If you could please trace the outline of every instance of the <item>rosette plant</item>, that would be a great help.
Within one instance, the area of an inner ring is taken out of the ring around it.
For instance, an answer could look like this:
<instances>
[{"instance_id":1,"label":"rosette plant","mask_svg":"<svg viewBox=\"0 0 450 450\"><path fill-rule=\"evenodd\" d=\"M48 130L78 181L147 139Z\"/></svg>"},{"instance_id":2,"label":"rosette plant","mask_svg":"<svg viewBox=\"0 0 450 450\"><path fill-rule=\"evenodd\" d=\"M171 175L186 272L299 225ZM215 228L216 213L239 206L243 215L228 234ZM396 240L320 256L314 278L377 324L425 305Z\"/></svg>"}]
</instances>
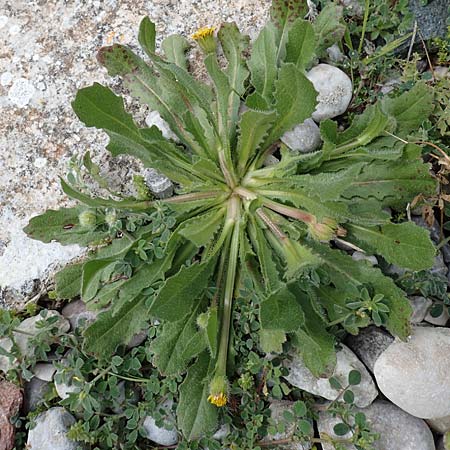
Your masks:
<instances>
[{"instance_id":1,"label":"rosette plant","mask_svg":"<svg viewBox=\"0 0 450 450\"><path fill-rule=\"evenodd\" d=\"M310 154L296 154L279 141L283 134L312 115L320 98L305 73L344 32L337 18L340 8L332 5L324 9L313 23L303 19L306 12L300 1L273 1L270 20L253 43L231 23L222 24L217 32L203 28L194 36L202 51L209 82L201 82L189 73L186 54L190 42L178 34L162 40L162 52L156 50L154 24L146 17L140 25L139 41L146 54L146 62L124 45L100 48L98 59L111 76L118 76L131 94L160 114L177 139L165 139L158 127L140 128L125 109L123 100L109 88L96 83L79 91L72 105L76 115L87 126L104 130L110 138L107 148L113 156L130 155L140 159L145 167L155 168L175 183L175 195L166 199L123 197L117 193L96 197L72 176L61 184L65 193L82 205L48 212L31 220L25 231L35 239L90 246L91 252L85 261L68 266L56 276L56 292L61 299L80 295L88 308L103 310L85 332L86 350L107 358L153 320L159 321L159 332L151 343L154 364L163 375L184 375L178 406L178 426L189 440L215 429L219 407L227 405L228 381L233 375L233 301L243 288L254 291L258 300L260 348L265 352L280 352L288 339L315 376L328 375L335 365L334 333L338 327L352 333L374 321L402 339L408 337L410 307L403 291L379 269L363 261L356 261L334 244L339 243L381 256L385 262L417 271L431 267L436 253L427 231L409 221L393 220L390 210L401 211L415 196L432 194L437 187L412 136L432 110L432 94L424 83L396 98L385 98L354 117L344 131L331 119L320 122L322 148ZM103 187L107 186L87 153L83 165ZM267 156L276 153L278 163L266 166Z\"/></svg>"}]
</instances>

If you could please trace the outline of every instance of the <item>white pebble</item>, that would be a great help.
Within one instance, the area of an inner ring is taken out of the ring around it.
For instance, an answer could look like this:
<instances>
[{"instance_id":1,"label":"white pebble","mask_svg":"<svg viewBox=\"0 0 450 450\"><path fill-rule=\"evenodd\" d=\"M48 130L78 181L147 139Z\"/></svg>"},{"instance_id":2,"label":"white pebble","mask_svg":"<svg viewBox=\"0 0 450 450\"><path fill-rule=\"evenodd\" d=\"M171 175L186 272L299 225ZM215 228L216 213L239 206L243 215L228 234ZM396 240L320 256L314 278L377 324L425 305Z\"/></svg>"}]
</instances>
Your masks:
<instances>
[{"instance_id":1,"label":"white pebble","mask_svg":"<svg viewBox=\"0 0 450 450\"><path fill-rule=\"evenodd\" d=\"M20 108L22 108L26 106L34 95L35 89L33 85L25 78L20 78L15 80L8 93L8 97L12 103Z\"/></svg>"},{"instance_id":2,"label":"white pebble","mask_svg":"<svg viewBox=\"0 0 450 450\"><path fill-rule=\"evenodd\" d=\"M179 143L178 137L173 133L168 124L160 115L157 111L151 111L145 119L145 123L146 123L148 127L155 126L162 132L163 136L167 139L171 139Z\"/></svg>"},{"instance_id":3,"label":"white pebble","mask_svg":"<svg viewBox=\"0 0 450 450\"><path fill-rule=\"evenodd\" d=\"M10 27L9 30L10 35L16 35L20 32L21 28L19 25L15 24Z\"/></svg>"},{"instance_id":4,"label":"white pebble","mask_svg":"<svg viewBox=\"0 0 450 450\"><path fill-rule=\"evenodd\" d=\"M48 161L47 160L46 158L42 157L37 157L34 162L33 165L37 168L42 168L46 166Z\"/></svg>"},{"instance_id":5,"label":"white pebble","mask_svg":"<svg viewBox=\"0 0 450 450\"><path fill-rule=\"evenodd\" d=\"M326 64L319 64L310 70L307 74L308 79L313 83L314 87L318 93L317 99L318 103L315 111L311 117L317 122L343 114L346 110L351 100L353 87L350 78L341 70L333 66Z\"/></svg>"},{"instance_id":6,"label":"white pebble","mask_svg":"<svg viewBox=\"0 0 450 450\"><path fill-rule=\"evenodd\" d=\"M306 119L304 122L296 126L291 130L287 132L281 137L281 141L288 146L291 150L302 153L309 153L315 151L321 144L320 129L312 119Z\"/></svg>"},{"instance_id":7,"label":"white pebble","mask_svg":"<svg viewBox=\"0 0 450 450\"><path fill-rule=\"evenodd\" d=\"M11 84L13 77L11 73L9 72L4 72L0 77L0 84L3 86L8 86Z\"/></svg>"}]
</instances>

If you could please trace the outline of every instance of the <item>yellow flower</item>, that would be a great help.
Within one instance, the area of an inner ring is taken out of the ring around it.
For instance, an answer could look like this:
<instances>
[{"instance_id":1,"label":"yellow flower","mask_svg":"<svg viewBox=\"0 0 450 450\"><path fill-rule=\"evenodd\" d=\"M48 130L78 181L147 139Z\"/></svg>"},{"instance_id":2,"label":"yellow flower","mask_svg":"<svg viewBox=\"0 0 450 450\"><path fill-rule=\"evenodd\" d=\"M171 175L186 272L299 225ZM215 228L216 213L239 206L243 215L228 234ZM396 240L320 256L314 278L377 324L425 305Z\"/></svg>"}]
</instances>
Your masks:
<instances>
[{"instance_id":1,"label":"yellow flower","mask_svg":"<svg viewBox=\"0 0 450 450\"><path fill-rule=\"evenodd\" d=\"M203 39L210 36L213 36L214 30L215 30L214 27L203 27L196 31L192 36L193 39L197 41L201 39Z\"/></svg>"},{"instance_id":2,"label":"yellow flower","mask_svg":"<svg viewBox=\"0 0 450 450\"><path fill-rule=\"evenodd\" d=\"M213 377L213 378L210 384L210 394L208 397L208 401L214 405L218 407L222 407L226 405L227 401L227 396L226 394L228 390L228 385L226 377L222 375L217 375Z\"/></svg>"},{"instance_id":3,"label":"yellow flower","mask_svg":"<svg viewBox=\"0 0 450 450\"><path fill-rule=\"evenodd\" d=\"M222 391L221 393L213 395L209 395L208 400L210 403L218 407L222 407L226 405L227 401L227 397Z\"/></svg>"},{"instance_id":4,"label":"yellow flower","mask_svg":"<svg viewBox=\"0 0 450 450\"><path fill-rule=\"evenodd\" d=\"M197 41L202 50L207 54L215 52L216 48L216 42L214 36L215 27L203 27L196 31L192 36L193 39Z\"/></svg>"}]
</instances>

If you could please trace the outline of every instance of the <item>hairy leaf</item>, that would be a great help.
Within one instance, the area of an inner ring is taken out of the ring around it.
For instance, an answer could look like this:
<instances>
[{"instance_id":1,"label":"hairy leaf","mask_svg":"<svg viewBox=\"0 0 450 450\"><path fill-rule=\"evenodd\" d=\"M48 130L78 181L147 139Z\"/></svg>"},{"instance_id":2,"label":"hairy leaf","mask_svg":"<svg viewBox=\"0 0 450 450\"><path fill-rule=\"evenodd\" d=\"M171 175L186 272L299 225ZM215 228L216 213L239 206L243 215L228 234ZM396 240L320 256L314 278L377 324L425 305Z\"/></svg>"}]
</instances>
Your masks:
<instances>
[{"instance_id":1,"label":"hairy leaf","mask_svg":"<svg viewBox=\"0 0 450 450\"><path fill-rule=\"evenodd\" d=\"M436 252L429 236L429 232L423 228L419 227L412 222L403 222L405 223L395 224L390 223L377 228L368 228L357 225L351 225L349 228L352 235L358 243L363 243L376 253L381 255L390 263L413 270L423 270L431 268L434 262L434 257Z\"/></svg>"},{"instance_id":2,"label":"hairy leaf","mask_svg":"<svg viewBox=\"0 0 450 450\"><path fill-rule=\"evenodd\" d=\"M155 47L156 31L155 24L147 17L145 17L140 24L138 38L139 43L146 53L150 55L155 52Z\"/></svg>"},{"instance_id":3,"label":"hairy leaf","mask_svg":"<svg viewBox=\"0 0 450 450\"><path fill-rule=\"evenodd\" d=\"M167 280L154 300L149 310L150 315L156 318L173 322L181 319L189 313L196 301L204 291L208 285L215 265L215 259L213 258L202 264L194 264L188 267L182 267L178 273Z\"/></svg>"},{"instance_id":4,"label":"hairy leaf","mask_svg":"<svg viewBox=\"0 0 450 450\"><path fill-rule=\"evenodd\" d=\"M124 303L119 313L113 316L111 311L107 311L99 315L94 323L87 328L84 335L85 339L85 347L87 351L106 357L112 355L119 344L127 344L144 326L149 317L148 308L145 301L145 297L141 296L137 296L136 298L128 302Z\"/></svg>"},{"instance_id":5,"label":"hairy leaf","mask_svg":"<svg viewBox=\"0 0 450 450\"><path fill-rule=\"evenodd\" d=\"M218 409L206 400L209 394L208 377L210 359L205 351L198 359L196 363L191 366L185 379L180 388L180 399L177 409L178 427L186 438L190 441L197 439L209 432L213 432L217 429L218 415Z\"/></svg>"},{"instance_id":6,"label":"hairy leaf","mask_svg":"<svg viewBox=\"0 0 450 450\"><path fill-rule=\"evenodd\" d=\"M187 70L187 65L186 52L190 47L189 41L181 35L171 35L164 39L161 45L167 60L172 63L183 69Z\"/></svg>"},{"instance_id":7,"label":"hairy leaf","mask_svg":"<svg viewBox=\"0 0 450 450\"><path fill-rule=\"evenodd\" d=\"M285 62L291 63L295 64L298 68L305 69L310 62L314 54L316 43L314 32L314 29L310 22L299 19L298 18L293 24L291 29L289 30L286 48L286 55Z\"/></svg>"},{"instance_id":8,"label":"hairy leaf","mask_svg":"<svg viewBox=\"0 0 450 450\"><path fill-rule=\"evenodd\" d=\"M317 44L317 50L318 56L322 56L327 48L340 41L344 35L346 27L342 20L343 16L343 7L335 3L328 3L322 10L314 23L314 29L316 34Z\"/></svg>"},{"instance_id":9,"label":"hairy leaf","mask_svg":"<svg viewBox=\"0 0 450 450\"><path fill-rule=\"evenodd\" d=\"M55 289L58 299L71 299L80 295L81 289L81 280L83 265L83 263L76 264L71 264L67 266L63 269L58 272L55 276Z\"/></svg>"},{"instance_id":10,"label":"hairy leaf","mask_svg":"<svg viewBox=\"0 0 450 450\"><path fill-rule=\"evenodd\" d=\"M162 325L162 331L152 343L150 348L154 354L153 363L163 375L176 375L185 371L191 359L197 356L206 349L207 343L203 335L198 332L196 325L196 319L199 312L200 303L198 303L189 316L175 322L167 322Z\"/></svg>"}]
</instances>

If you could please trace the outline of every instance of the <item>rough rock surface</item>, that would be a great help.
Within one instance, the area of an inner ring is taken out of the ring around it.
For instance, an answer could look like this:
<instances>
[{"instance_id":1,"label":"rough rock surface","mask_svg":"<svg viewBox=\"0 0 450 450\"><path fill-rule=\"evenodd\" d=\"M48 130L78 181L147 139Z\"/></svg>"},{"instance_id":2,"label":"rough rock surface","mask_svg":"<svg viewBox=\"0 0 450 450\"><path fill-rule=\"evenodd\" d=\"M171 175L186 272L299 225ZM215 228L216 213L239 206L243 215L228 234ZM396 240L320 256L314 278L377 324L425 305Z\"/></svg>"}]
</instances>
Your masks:
<instances>
[{"instance_id":1,"label":"rough rock surface","mask_svg":"<svg viewBox=\"0 0 450 450\"><path fill-rule=\"evenodd\" d=\"M22 404L23 397L20 389L15 385L6 381L0 381L0 450L11 450L14 446L14 442L15 430L13 426L10 422L11 417L17 414Z\"/></svg>"},{"instance_id":2,"label":"rough rock surface","mask_svg":"<svg viewBox=\"0 0 450 450\"><path fill-rule=\"evenodd\" d=\"M369 425L372 431L380 434L380 439L373 444L375 450L435 450L433 436L430 430L424 421L408 414L399 408L389 402L378 400L367 408L361 410L366 416ZM333 426L342 421L326 413L320 413L318 424L319 431L322 436L326 433L334 438L337 438L333 431ZM335 448L329 444L323 444L323 450L332 450ZM347 445L346 449L351 450L357 450L353 445ZM348 438L352 435L347 435L343 438Z\"/></svg>"},{"instance_id":3,"label":"rough rock surface","mask_svg":"<svg viewBox=\"0 0 450 450\"><path fill-rule=\"evenodd\" d=\"M360 407L365 407L371 404L378 394L377 390L370 374L361 362L351 350L343 344L342 347L337 353L337 363L332 376L338 378L343 386L348 385L348 375L351 370L357 370L361 373L362 379L360 385L352 386L352 390L355 395L355 404ZM305 365L300 357L294 356L292 360L287 362L286 366L289 370L289 374L285 377L288 382L301 389L329 400L334 400L339 396L339 392L331 387L328 378L316 378Z\"/></svg>"},{"instance_id":4,"label":"rough rock surface","mask_svg":"<svg viewBox=\"0 0 450 450\"><path fill-rule=\"evenodd\" d=\"M99 312L91 311L87 310L85 303L80 299L66 304L63 308L61 312L64 317L69 320L72 330L76 329L79 325L81 320L85 319L85 325L95 320Z\"/></svg>"},{"instance_id":5,"label":"rough rock surface","mask_svg":"<svg viewBox=\"0 0 450 450\"><path fill-rule=\"evenodd\" d=\"M242 30L253 36L265 23L271 0L241 0L221 1L212 8L210 0L156 0L151 2L140 0L131 2L120 0L75 0L68 2L50 1L2 0L0 10L0 108L0 148L7 150L0 152L0 212L7 208L20 220L69 203L59 186L59 177L67 175L67 164L72 156L78 157L90 149L93 158L113 179L113 189L131 185L132 175L141 169L128 158L120 157L111 162L104 147L108 138L102 132L84 127L71 110L70 102L74 99L77 89L91 84L95 81L111 86L118 92L122 90L118 81L109 77L95 59L96 52L101 46L116 43L129 44L136 48L138 25L143 16L148 15L156 23L159 44L161 38L177 32L189 37L198 27L209 25L217 25L225 21L235 21ZM145 119L149 112L148 108L133 101L127 96L125 102L140 126L145 126ZM9 219L0 222L0 256L11 243L12 236L9 230ZM191 55L192 67L198 67L198 52L194 50ZM11 306L14 299L8 297L5 301Z\"/></svg>"},{"instance_id":6,"label":"rough rock surface","mask_svg":"<svg viewBox=\"0 0 450 450\"><path fill-rule=\"evenodd\" d=\"M75 423L74 417L63 408L59 407L53 407L37 416L35 420L36 425L33 429L29 431L27 443L28 448L35 450L77 450L82 447L77 443L71 440L67 436L67 432L71 426Z\"/></svg>"},{"instance_id":7,"label":"rough rock surface","mask_svg":"<svg viewBox=\"0 0 450 450\"><path fill-rule=\"evenodd\" d=\"M23 410L25 414L35 410L39 404L44 398L46 394L50 391L51 387L49 383L40 379L34 376L30 381L25 384L24 389L24 403Z\"/></svg>"},{"instance_id":8,"label":"rough rock surface","mask_svg":"<svg viewBox=\"0 0 450 450\"><path fill-rule=\"evenodd\" d=\"M417 324L423 321L428 314L429 309L432 304L432 301L422 296L412 296L408 298L408 299L413 309L413 312L410 319L411 323Z\"/></svg>"},{"instance_id":9,"label":"rough rock surface","mask_svg":"<svg viewBox=\"0 0 450 450\"><path fill-rule=\"evenodd\" d=\"M0 243L4 239L4 247L0 254L0 307L8 306L20 309L25 299L32 296L41 288L47 278L59 267L81 254L83 250L78 245L63 246L58 243L45 244L27 237L21 228L26 225L26 221L19 219L8 207L3 210L0 206ZM1 201L1 170L0 172L0 205ZM2 234L8 234L8 238L2 238ZM0 152L0 167L2 155L5 152Z\"/></svg>"},{"instance_id":10,"label":"rough rock surface","mask_svg":"<svg viewBox=\"0 0 450 450\"><path fill-rule=\"evenodd\" d=\"M346 343L349 347L361 360L369 369L372 373L373 371L375 362L378 358L395 339L388 333L380 328L373 326L371 326L360 330L360 333L356 336L350 336L346 339Z\"/></svg>"},{"instance_id":11,"label":"rough rock surface","mask_svg":"<svg viewBox=\"0 0 450 450\"><path fill-rule=\"evenodd\" d=\"M440 418L450 415L450 379L449 375L450 359L450 329L446 328L424 327L414 327L411 337L407 342L394 342L382 353L375 363L374 372L378 386L384 395L395 404L407 412L414 416L427 419Z\"/></svg>"},{"instance_id":12,"label":"rough rock surface","mask_svg":"<svg viewBox=\"0 0 450 450\"><path fill-rule=\"evenodd\" d=\"M309 153L319 148L321 144L320 129L312 119L306 119L302 124L297 125L291 130L287 132L281 137L281 141L289 147L293 151L301 153Z\"/></svg>"},{"instance_id":13,"label":"rough rock surface","mask_svg":"<svg viewBox=\"0 0 450 450\"><path fill-rule=\"evenodd\" d=\"M350 78L341 70L333 66L326 64L319 64L310 70L307 74L308 79L313 83L314 87L318 92L317 102L318 101L316 109L311 117L317 122L343 114L346 110L351 100L353 86Z\"/></svg>"},{"instance_id":14,"label":"rough rock surface","mask_svg":"<svg viewBox=\"0 0 450 450\"><path fill-rule=\"evenodd\" d=\"M447 25L446 19L448 16L448 9L449 5L448 0L432 0L425 3L420 0L409 0L409 8L413 13L423 36L425 40L435 37L446 37ZM421 42L418 38L415 42Z\"/></svg>"}]
</instances>

